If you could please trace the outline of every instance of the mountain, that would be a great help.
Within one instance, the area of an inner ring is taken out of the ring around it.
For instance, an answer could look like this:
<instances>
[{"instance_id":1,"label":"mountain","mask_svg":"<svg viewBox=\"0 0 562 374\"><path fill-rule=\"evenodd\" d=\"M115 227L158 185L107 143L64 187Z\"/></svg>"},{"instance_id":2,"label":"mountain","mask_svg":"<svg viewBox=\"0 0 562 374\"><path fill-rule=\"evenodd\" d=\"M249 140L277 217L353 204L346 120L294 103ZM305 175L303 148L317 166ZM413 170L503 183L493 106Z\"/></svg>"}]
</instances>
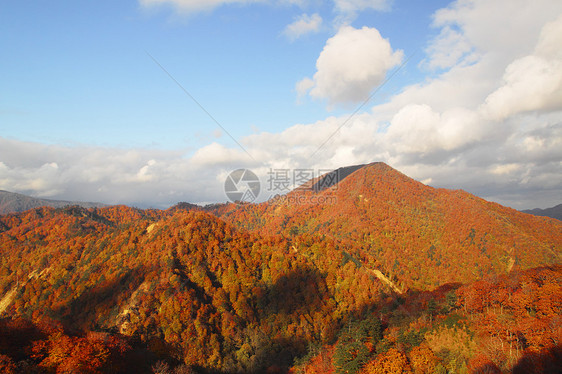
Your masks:
<instances>
[{"instance_id":1,"label":"mountain","mask_svg":"<svg viewBox=\"0 0 562 374\"><path fill-rule=\"evenodd\" d=\"M319 238L329 238L334 244L344 248L367 266L378 269L405 288L430 289L449 282L467 282L476 280L486 275L503 273L519 268L524 269L547 263L559 263L562 232L560 222L547 218L531 217L513 209L489 202L461 190L436 189L415 181L382 162L340 169L339 175L335 171L311 181L312 188L302 187L279 199L257 205L225 205L214 209L214 213L239 228L263 235L280 235L284 237L306 238L313 241ZM315 187L329 184L335 178L339 182L326 188ZM428 272L428 266L437 271Z\"/></svg>"},{"instance_id":2,"label":"mountain","mask_svg":"<svg viewBox=\"0 0 562 374\"><path fill-rule=\"evenodd\" d=\"M87 202L77 202L56 200L42 199L36 198L21 194L0 190L0 215L17 212L22 212L31 209L44 206L57 208L71 205L75 205L87 208L102 207L106 204Z\"/></svg>"},{"instance_id":3,"label":"mountain","mask_svg":"<svg viewBox=\"0 0 562 374\"><path fill-rule=\"evenodd\" d=\"M328 188L336 186L348 176L358 170L364 167L366 165L362 164L363 165L357 165L339 168L331 172L325 174L317 178L313 179L300 188L300 190L312 189L312 190L317 192L322 191Z\"/></svg>"},{"instance_id":4,"label":"mountain","mask_svg":"<svg viewBox=\"0 0 562 374\"><path fill-rule=\"evenodd\" d=\"M390 365L418 372L515 372L529 363L546 366L558 352L562 289L560 259L562 248L562 221L525 214L481 199L465 192L430 188L381 163L346 168L316 179L276 200L258 204L225 204L202 207L181 203L167 210L144 210L121 206L85 209L77 206L58 208L43 207L0 217L0 372L277 373L371 373Z\"/></svg>"},{"instance_id":5,"label":"mountain","mask_svg":"<svg viewBox=\"0 0 562 374\"><path fill-rule=\"evenodd\" d=\"M522 212L538 216L550 217L555 219L562 220L562 204L549 208L543 209L535 208L537 209L527 210L523 210Z\"/></svg>"}]
</instances>

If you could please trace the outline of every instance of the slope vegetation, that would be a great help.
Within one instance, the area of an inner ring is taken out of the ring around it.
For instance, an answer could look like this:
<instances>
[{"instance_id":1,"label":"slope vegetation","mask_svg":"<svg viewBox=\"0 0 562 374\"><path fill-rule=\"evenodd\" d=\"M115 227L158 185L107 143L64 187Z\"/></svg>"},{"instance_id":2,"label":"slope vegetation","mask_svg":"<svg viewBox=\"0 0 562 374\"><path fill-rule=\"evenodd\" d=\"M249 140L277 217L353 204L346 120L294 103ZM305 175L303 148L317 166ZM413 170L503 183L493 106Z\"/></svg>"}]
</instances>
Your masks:
<instances>
[{"instance_id":1,"label":"slope vegetation","mask_svg":"<svg viewBox=\"0 0 562 374\"><path fill-rule=\"evenodd\" d=\"M413 180L386 165L380 163L348 168L330 184L317 179L309 184L323 188L301 188L274 203L233 205L229 204L204 208L182 203L166 211L137 209L121 206L86 209L80 207L40 208L0 217L0 289L4 309L0 326L7 336L25 336L16 345L0 338L0 372L131 372L170 372L169 367L204 373L250 373L304 371L351 373L378 368L396 361L413 370L422 356L431 357L434 370L462 372L493 364L502 371L513 370L524 357L542 356L556 349L562 295L559 265L562 246L562 223L552 219L531 216L482 200L465 192L434 189ZM496 351L475 349L486 341ZM533 333L529 326L539 323L544 327ZM447 344L459 351L446 353ZM451 358L461 351L458 361Z\"/></svg>"},{"instance_id":2,"label":"slope vegetation","mask_svg":"<svg viewBox=\"0 0 562 374\"><path fill-rule=\"evenodd\" d=\"M379 270L402 288L431 289L450 282L469 282L494 274L501 274L511 270L524 269L561 261L562 229L560 222L549 218L535 217L484 200L461 190L437 189L421 184L381 162L350 169L346 168L342 178L333 178L328 175L311 182L311 186L324 185L321 178L339 179L338 183L324 189L301 188L276 201L255 205L241 205L231 204L213 208L214 213L242 229L265 235L275 235L304 240L331 239L336 246L343 248L365 265Z\"/></svg>"}]
</instances>

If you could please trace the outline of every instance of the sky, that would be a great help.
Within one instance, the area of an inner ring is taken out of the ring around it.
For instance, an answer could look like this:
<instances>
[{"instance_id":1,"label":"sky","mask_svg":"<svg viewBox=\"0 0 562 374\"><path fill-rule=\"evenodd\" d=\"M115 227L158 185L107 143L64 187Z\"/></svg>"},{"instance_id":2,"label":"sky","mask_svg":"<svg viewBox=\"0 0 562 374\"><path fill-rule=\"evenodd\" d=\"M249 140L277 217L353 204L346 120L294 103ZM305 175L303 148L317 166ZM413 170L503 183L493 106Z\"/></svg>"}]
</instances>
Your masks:
<instances>
[{"instance_id":1,"label":"sky","mask_svg":"<svg viewBox=\"0 0 562 374\"><path fill-rule=\"evenodd\" d=\"M204 204L227 201L224 182L234 169L251 169L261 181L260 202L275 193L272 183L285 175L294 188L296 171L308 170L315 176L338 167L381 161L432 187L460 189L516 209L545 208L562 203L562 2L547 0L459 0L455 1L367 0L128 0L99 2L54 1L49 2L5 1L0 6L0 189L46 198L90 201L146 207L165 208L180 201Z\"/></svg>"}]
</instances>

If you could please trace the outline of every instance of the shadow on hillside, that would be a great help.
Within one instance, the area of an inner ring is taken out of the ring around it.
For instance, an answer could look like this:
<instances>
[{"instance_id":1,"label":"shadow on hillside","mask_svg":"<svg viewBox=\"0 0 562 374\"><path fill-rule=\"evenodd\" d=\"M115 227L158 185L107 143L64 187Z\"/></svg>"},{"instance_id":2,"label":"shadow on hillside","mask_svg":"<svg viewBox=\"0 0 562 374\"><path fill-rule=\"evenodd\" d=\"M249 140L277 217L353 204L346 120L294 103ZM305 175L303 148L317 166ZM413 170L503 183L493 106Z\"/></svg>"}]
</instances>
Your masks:
<instances>
[{"instance_id":1,"label":"shadow on hillside","mask_svg":"<svg viewBox=\"0 0 562 374\"><path fill-rule=\"evenodd\" d=\"M515 374L557 374L562 372L562 346L558 345L545 352L539 353L528 353L523 356L514 367L512 373Z\"/></svg>"},{"instance_id":2,"label":"shadow on hillside","mask_svg":"<svg viewBox=\"0 0 562 374\"><path fill-rule=\"evenodd\" d=\"M58 309L54 310L55 314L61 317L61 322L70 327L91 330L98 330L102 329L100 325L107 321L102 320L110 318L108 311L113 310L115 305L117 305L130 297L134 290L138 288L144 279L144 271L140 268L136 268L127 270L111 280L96 284L87 289L71 301Z\"/></svg>"},{"instance_id":3,"label":"shadow on hillside","mask_svg":"<svg viewBox=\"0 0 562 374\"><path fill-rule=\"evenodd\" d=\"M300 315L309 313L321 307L322 303L332 295L328 294L326 282L324 278L317 269L300 267L278 278L275 283L268 288L262 298L258 302L258 306L262 306L266 314L278 314L291 315L298 314Z\"/></svg>"},{"instance_id":4,"label":"shadow on hillside","mask_svg":"<svg viewBox=\"0 0 562 374\"><path fill-rule=\"evenodd\" d=\"M284 373L294 364L295 358L304 356L308 351L310 344L318 345L326 342L325 336L335 336L340 326L335 326L331 320L317 320L318 312L325 311L334 312L328 306L328 300L333 298L328 291L325 278L316 268L308 267L299 267L281 276L272 284L255 300L258 312L257 316L260 326L267 325L271 332L262 332L260 327L246 331L253 336L249 339L252 349L243 373ZM333 330L332 334L325 332L329 329Z\"/></svg>"},{"instance_id":5,"label":"shadow on hillside","mask_svg":"<svg viewBox=\"0 0 562 374\"><path fill-rule=\"evenodd\" d=\"M511 372L513 374L558 374L562 372L562 346L555 346L544 352L536 353L537 352L532 352L524 354L513 368ZM477 374L499 374L503 372L493 363L487 363L472 370L472 373Z\"/></svg>"},{"instance_id":6,"label":"shadow on hillside","mask_svg":"<svg viewBox=\"0 0 562 374\"><path fill-rule=\"evenodd\" d=\"M12 318L8 317L0 319L0 355L6 355L17 361L27 359L31 350L32 342L47 338L45 334L30 321L22 318Z\"/></svg>"}]
</instances>

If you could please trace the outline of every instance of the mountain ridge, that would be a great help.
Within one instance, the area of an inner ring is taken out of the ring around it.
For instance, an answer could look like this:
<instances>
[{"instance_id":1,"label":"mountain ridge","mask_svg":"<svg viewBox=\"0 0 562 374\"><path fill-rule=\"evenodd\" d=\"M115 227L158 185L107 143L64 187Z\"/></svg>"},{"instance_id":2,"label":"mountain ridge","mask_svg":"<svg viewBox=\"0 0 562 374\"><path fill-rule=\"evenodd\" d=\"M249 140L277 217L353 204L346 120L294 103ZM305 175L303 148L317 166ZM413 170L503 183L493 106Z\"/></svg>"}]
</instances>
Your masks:
<instances>
[{"instance_id":1,"label":"mountain ridge","mask_svg":"<svg viewBox=\"0 0 562 374\"><path fill-rule=\"evenodd\" d=\"M532 215L548 217L557 219L562 221L562 204L559 204L553 207L542 209L538 208L526 210L522 210L523 213L532 214Z\"/></svg>"},{"instance_id":2,"label":"mountain ridge","mask_svg":"<svg viewBox=\"0 0 562 374\"><path fill-rule=\"evenodd\" d=\"M87 208L93 208L97 207L100 208L108 205L107 204L92 202L82 202L74 201L56 200L37 198L23 194L0 190L0 215L11 213L21 212L38 207L47 206L58 208L73 205L81 206Z\"/></svg>"}]
</instances>

